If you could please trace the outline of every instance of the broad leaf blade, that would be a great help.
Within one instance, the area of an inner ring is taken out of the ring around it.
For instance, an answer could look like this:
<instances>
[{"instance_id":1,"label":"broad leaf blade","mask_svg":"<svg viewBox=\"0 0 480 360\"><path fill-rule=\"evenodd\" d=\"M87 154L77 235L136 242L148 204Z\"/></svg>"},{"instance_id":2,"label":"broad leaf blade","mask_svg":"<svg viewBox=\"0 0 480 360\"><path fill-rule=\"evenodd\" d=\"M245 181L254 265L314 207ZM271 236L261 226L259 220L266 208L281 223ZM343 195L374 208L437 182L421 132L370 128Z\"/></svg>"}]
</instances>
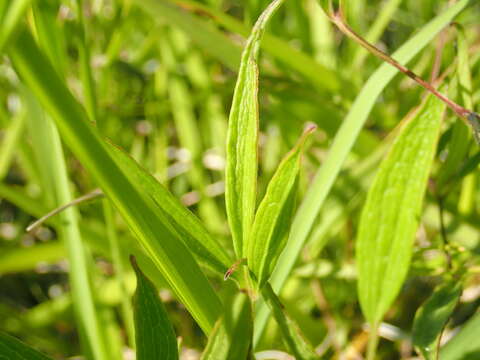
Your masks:
<instances>
[{"instance_id":1,"label":"broad leaf blade","mask_svg":"<svg viewBox=\"0 0 480 360\"><path fill-rule=\"evenodd\" d=\"M450 281L438 287L430 297L417 311L413 326L413 343L418 352L427 360L434 360L438 358L438 346L442 332L457 304L462 291L461 283Z\"/></svg>"},{"instance_id":2,"label":"broad leaf blade","mask_svg":"<svg viewBox=\"0 0 480 360\"><path fill-rule=\"evenodd\" d=\"M247 295L240 293L235 298L233 302L230 306L225 306L225 313L218 321L210 337L206 348L202 356L201 360L244 360L249 358L253 333L253 323L252 310L250 300Z\"/></svg>"},{"instance_id":3,"label":"broad leaf blade","mask_svg":"<svg viewBox=\"0 0 480 360\"><path fill-rule=\"evenodd\" d=\"M373 327L377 326L399 292L408 271L416 233L429 174L433 161L442 118L445 107L441 102L430 96L415 116L408 121L395 141L386 158L382 163L368 194L360 221L356 246L356 257L358 273L358 285L359 299L364 315Z\"/></svg>"},{"instance_id":4,"label":"broad leaf blade","mask_svg":"<svg viewBox=\"0 0 480 360\"><path fill-rule=\"evenodd\" d=\"M297 183L300 166L300 161L303 147L307 138L315 129L315 127L309 127L305 132L295 147L285 156L268 185L266 193L256 213L252 231L247 244L248 249L247 258L249 269L253 274L260 289L268 279L275 266L279 256L284 247L294 210L297 190Z\"/></svg>"},{"instance_id":5,"label":"broad leaf blade","mask_svg":"<svg viewBox=\"0 0 480 360\"><path fill-rule=\"evenodd\" d=\"M105 193L110 198L140 242L148 255L167 280L175 293L184 304L206 333L210 332L221 312L221 302L191 254L178 237L172 226L167 227L159 217L153 200L142 194L142 190L132 183L114 159L98 132L88 121L88 116L71 94L44 55L38 48L30 34L24 29L17 40L9 49L9 54L17 72L25 83L33 92L55 121L63 138L78 158L95 179Z\"/></svg>"},{"instance_id":6,"label":"broad leaf blade","mask_svg":"<svg viewBox=\"0 0 480 360\"><path fill-rule=\"evenodd\" d=\"M227 214L231 230L234 247L238 257L242 258L246 251L245 246L249 230L253 221L255 208L258 164L258 125L259 119L258 96L258 68L257 63L259 43L268 21L278 7L282 4L282 0L274 0L259 18L253 29L243 52L238 76L230 112L227 139L226 187L225 192Z\"/></svg>"},{"instance_id":7,"label":"broad leaf blade","mask_svg":"<svg viewBox=\"0 0 480 360\"><path fill-rule=\"evenodd\" d=\"M143 273L136 263L132 256L131 261L137 277L137 286L134 297L134 307L135 329L137 360L151 360L153 359L178 360L178 350L176 338L173 328L163 304L160 299L157 289Z\"/></svg>"},{"instance_id":8,"label":"broad leaf blade","mask_svg":"<svg viewBox=\"0 0 480 360\"><path fill-rule=\"evenodd\" d=\"M480 332L480 313L477 312L469 321L464 324L459 332L448 342L443 346L440 352L440 360L474 360L480 357L480 343L478 340L478 335Z\"/></svg>"},{"instance_id":9,"label":"broad leaf blade","mask_svg":"<svg viewBox=\"0 0 480 360\"><path fill-rule=\"evenodd\" d=\"M0 333L0 359L17 360L50 360L50 358L37 351L15 338L4 333Z\"/></svg>"}]
</instances>

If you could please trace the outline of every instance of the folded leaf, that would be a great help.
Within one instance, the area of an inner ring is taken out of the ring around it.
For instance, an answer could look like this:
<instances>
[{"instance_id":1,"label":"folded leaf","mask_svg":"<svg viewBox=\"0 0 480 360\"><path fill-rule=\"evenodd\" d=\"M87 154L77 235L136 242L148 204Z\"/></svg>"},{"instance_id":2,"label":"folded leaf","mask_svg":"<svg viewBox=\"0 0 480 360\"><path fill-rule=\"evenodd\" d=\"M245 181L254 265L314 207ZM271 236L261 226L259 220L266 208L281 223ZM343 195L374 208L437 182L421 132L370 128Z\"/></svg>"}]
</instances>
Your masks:
<instances>
[{"instance_id":1,"label":"folded leaf","mask_svg":"<svg viewBox=\"0 0 480 360\"><path fill-rule=\"evenodd\" d=\"M443 330L457 304L462 291L461 281L450 281L438 287L430 297L418 310L415 316L413 327L413 343L418 352L423 356L425 360L433 360L438 359L439 342Z\"/></svg>"},{"instance_id":2,"label":"folded leaf","mask_svg":"<svg viewBox=\"0 0 480 360\"><path fill-rule=\"evenodd\" d=\"M286 156L282 161L268 185L266 193L262 201L259 206L247 246L248 247L247 258L249 269L253 274L259 288L268 280L286 243L288 232L294 212L296 193L297 195L297 182L300 166L300 162L303 146L308 136L315 130L315 126L310 126L305 132L295 147Z\"/></svg>"},{"instance_id":3,"label":"folded leaf","mask_svg":"<svg viewBox=\"0 0 480 360\"><path fill-rule=\"evenodd\" d=\"M0 359L17 360L50 360L50 358L37 351L15 338L4 333L0 333Z\"/></svg>"},{"instance_id":4,"label":"folded leaf","mask_svg":"<svg viewBox=\"0 0 480 360\"><path fill-rule=\"evenodd\" d=\"M252 224L255 210L258 163L258 125L259 119L258 96L258 70L257 61L259 49L259 43L268 21L278 7L282 4L283 0L275 0L267 8L258 19L254 27L243 52L238 76L230 112L227 139L226 187L225 192L226 208L234 246L236 254L239 258L243 258L245 251L245 245L249 230Z\"/></svg>"},{"instance_id":5,"label":"folded leaf","mask_svg":"<svg viewBox=\"0 0 480 360\"><path fill-rule=\"evenodd\" d=\"M240 293L235 298L230 306L225 306L225 314L218 320L213 332L210 336L207 346L202 356L201 360L244 360L249 358L253 333L253 323L252 310L250 300L247 295Z\"/></svg>"},{"instance_id":6,"label":"folded leaf","mask_svg":"<svg viewBox=\"0 0 480 360\"><path fill-rule=\"evenodd\" d=\"M136 263L132 256L131 261L137 277L137 287L134 297L134 301L135 334L136 342L137 360L151 360L155 359L170 360L178 360L178 348L175 334L163 304L160 299L157 289L143 273Z\"/></svg>"},{"instance_id":7,"label":"folded leaf","mask_svg":"<svg viewBox=\"0 0 480 360\"><path fill-rule=\"evenodd\" d=\"M371 324L372 328L376 328L400 290L408 271L425 192L435 153L442 117L445 107L441 102L430 96L415 116L408 121L395 141L386 158L382 163L367 197L360 220L356 246L356 257L358 272L358 285L359 299L364 315Z\"/></svg>"}]
</instances>

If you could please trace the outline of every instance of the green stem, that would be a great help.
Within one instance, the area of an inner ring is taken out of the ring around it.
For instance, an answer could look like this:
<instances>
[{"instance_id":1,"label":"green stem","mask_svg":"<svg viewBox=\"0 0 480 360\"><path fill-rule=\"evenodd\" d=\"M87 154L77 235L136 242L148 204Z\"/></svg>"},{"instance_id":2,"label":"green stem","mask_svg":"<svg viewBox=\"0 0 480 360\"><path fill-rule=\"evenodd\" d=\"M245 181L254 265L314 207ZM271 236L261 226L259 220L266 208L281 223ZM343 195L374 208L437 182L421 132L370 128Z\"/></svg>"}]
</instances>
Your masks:
<instances>
[{"instance_id":1,"label":"green stem","mask_svg":"<svg viewBox=\"0 0 480 360\"><path fill-rule=\"evenodd\" d=\"M369 339L368 343L366 360L375 360L379 340L378 333L378 324L372 324L369 336Z\"/></svg>"}]
</instances>

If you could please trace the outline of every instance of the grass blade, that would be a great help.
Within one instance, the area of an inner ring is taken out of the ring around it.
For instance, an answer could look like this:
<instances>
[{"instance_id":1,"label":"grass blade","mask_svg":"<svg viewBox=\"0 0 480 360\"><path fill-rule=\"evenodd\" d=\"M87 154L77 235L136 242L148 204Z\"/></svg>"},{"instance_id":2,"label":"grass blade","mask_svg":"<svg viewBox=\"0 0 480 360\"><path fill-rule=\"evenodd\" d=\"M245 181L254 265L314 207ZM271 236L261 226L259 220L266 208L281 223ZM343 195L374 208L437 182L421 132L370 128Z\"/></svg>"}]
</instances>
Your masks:
<instances>
[{"instance_id":1,"label":"grass blade","mask_svg":"<svg viewBox=\"0 0 480 360\"><path fill-rule=\"evenodd\" d=\"M176 360L179 358L176 337L172 325L169 320L167 313L155 287L143 273L132 256L131 261L137 277L137 286L134 298L134 310L136 337L137 353L136 359L140 360L150 360L155 359Z\"/></svg>"},{"instance_id":2,"label":"grass blade","mask_svg":"<svg viewBox=\"0 0 480 360\"><path fill-rule=\"evenodd\" d=\"M438 287L425 303L417 310L415 317L413 328L413 343L418 352L423 356L425 360L434 360L438 359L439 344L443 330L446 324L454 310L457 304L462 291L462 284L458 281L450 281Z\"/></svg>"},{"instance_id":3,"label":"grass blade","mask_svg":"<svg viewBox=\"0 0 480 360\"><path fill-rule=\"evenodd\" d=\"M339 173L379 95L399 71L384 63L369 79L356 99L337 134L331 147L327 158L317 173L302 201L295 217L286 247L279 260L277 266L272 275L271 282L273 289L278 292L283 286L294 265L296 260L329 193ZM423 48L468 5L473 2L468 0L461 0L422 28L422 29L395 52L393 57L402 63L408 63ZM257 313L255 323L255 333L254 342L257 343L268 319L269 311L265 305Z\"/></svg>"},{"instance_id":4,"label":"grass blade","mask_svg":"<svg viewBox=\"0 0 480 360\"><path fill-rule=\"evenodd\" d=\"M156 206L156 210L165 224L169 224L173 226L179 237L196 257L199 262L203 265L222 277L234 261L225 250L211 235L197 217L181 204L181 202L175 197L161 184L132 158L116 146L111 146L110 151L129 178L131 182L136 184L146 193L152 198Z\"/></svg>"},{"instance_id":5,"label":"grass blade","mask_svg":"<svg viewBox=\"0 0 480 360\"><path fill-rule=\"evenodd\" d=\"M370 189L361 216L356 243L356 256L358 275L358 291L361 308L372 329L372 339L384 315L398 294L408 272L416 233L430 170L432 166L442 118L446 106L430 96L416 115L405 124L380 168Z\"/></svg>"},{"instance_id":6,"label":"grass blade","mask_svg":"<svg viewBox=\"0 0 480 360\"><path fill-rule=\"evenodd\" d=\"M225 313L218 321L209 339L207 346L202 355L201 360L242 360L249 359L249 355L251 348L251 343L253 332L253 320L251 304L250 300L247 295L240 293L233 299L231 306L225 306Z\"/></svg>"},{"instance_id":7,"label":"grass blade","mask_svg":"<svg viewBox=\"0 0 480 360\"><path fill-rule=\"evenodd\" d=\"M15 338L4 333L0 333L0 357L4 359L13 360L50 360L50 358L37 351L20 341Z\"/></svg>"},{"instance_id":8,"label":"grass blade","mask_svg":"<svg viewBox=\"0 0 480 360\"><path fill-rule=\"evenodd\" d=\"M96 128L92 127L84 110L73 97L43 54L38 48L30 34L24 30L19 35L19 40L9 47L9 56L22 79L38 98L47 111L51 114L65 140L82 163L91 173L105 193L112 201L136 236L151 259L167 280L175 293L184 304L205 332L210 333L221 311L221 302L188 250L171 227L166 227L155 211L154 201L135 187L112 157Z\"/></svg>"},{"instance_id":9,"label":"grass blade","mask_svg":"<svg viewBox=\"0 0 480 360\"><path fill-rule=\"evenodd\" d=\"M259 18L252 31L243 53L230 113L227 140L226 188L225 190L226 208L236 255L241 259L246 252L246 244L248 233L253 221L256 202L256 197L258 162L258 130L259 114L257 93L258 89L258 70L257 61L259 49L259 43L269 19L282 3L282 0L273 1Z\"/></svg>"},{"instance_id":10,"label":"grass blade","mask_svg":"<svg viewBox=\"0 0 480 360\"><path fill-rule=\"evenodd\" d=\"M287 154L278 167L276 172L268 185L266 193L256 213L251 235L248 241L247 248L248 246L247 258L249 269L254 275L258 288L262 287L268 279L283 249L286 242L290 225L290 220L293 216L297 191L298 179L298 175L300 168L300 160L305 142L309 135L316 129L312 126L307 129L294 148Z\"/></svg>"}]
</instances>

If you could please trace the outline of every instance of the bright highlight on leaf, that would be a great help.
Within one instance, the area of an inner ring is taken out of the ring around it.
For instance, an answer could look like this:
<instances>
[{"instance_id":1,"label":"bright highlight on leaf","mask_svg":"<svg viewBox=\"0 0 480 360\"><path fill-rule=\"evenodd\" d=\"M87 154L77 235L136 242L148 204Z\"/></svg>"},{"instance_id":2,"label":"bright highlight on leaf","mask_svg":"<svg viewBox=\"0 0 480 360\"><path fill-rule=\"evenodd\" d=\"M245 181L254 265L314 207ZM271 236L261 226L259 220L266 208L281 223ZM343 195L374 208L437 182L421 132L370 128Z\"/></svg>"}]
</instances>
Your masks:
<instances>
[{"instance_id":1,"label":"bright highlight on leaf","mask_svg":"<svg viewBox=\"0 0 480 360\"><path fill-rule=\"evenodd\" d=\"M358 290L360 303L364 314L374 330L377 327L385 314L398 294L408 272L415 236L419 223L424 195L436 148L443 113L446 106L431 95L415 116L406 123L392 146L391 150L382 164L369 191L360 221L356 244L356 257L358 273Z\"/></svg>"},{"instance_id":2,"label":"bright highlight on leaf","mask_svg":"<svg viewBox=\"0 0 480 360\"><path fill-rule=\"evenodd\" d=\"M237 257L242 259L246 251L246 243L253 220L255 211L257 184L258 158L258 127L259 119L258 96L258 67L257 63L259 50L259 44L268 21L284 0L277 0L272 2L262 14L255 25L243 51L239 73L230 111L227 144L226 186L225 193L227 214L232 234L233 243Z\"/></svg>"}]
</instances>

